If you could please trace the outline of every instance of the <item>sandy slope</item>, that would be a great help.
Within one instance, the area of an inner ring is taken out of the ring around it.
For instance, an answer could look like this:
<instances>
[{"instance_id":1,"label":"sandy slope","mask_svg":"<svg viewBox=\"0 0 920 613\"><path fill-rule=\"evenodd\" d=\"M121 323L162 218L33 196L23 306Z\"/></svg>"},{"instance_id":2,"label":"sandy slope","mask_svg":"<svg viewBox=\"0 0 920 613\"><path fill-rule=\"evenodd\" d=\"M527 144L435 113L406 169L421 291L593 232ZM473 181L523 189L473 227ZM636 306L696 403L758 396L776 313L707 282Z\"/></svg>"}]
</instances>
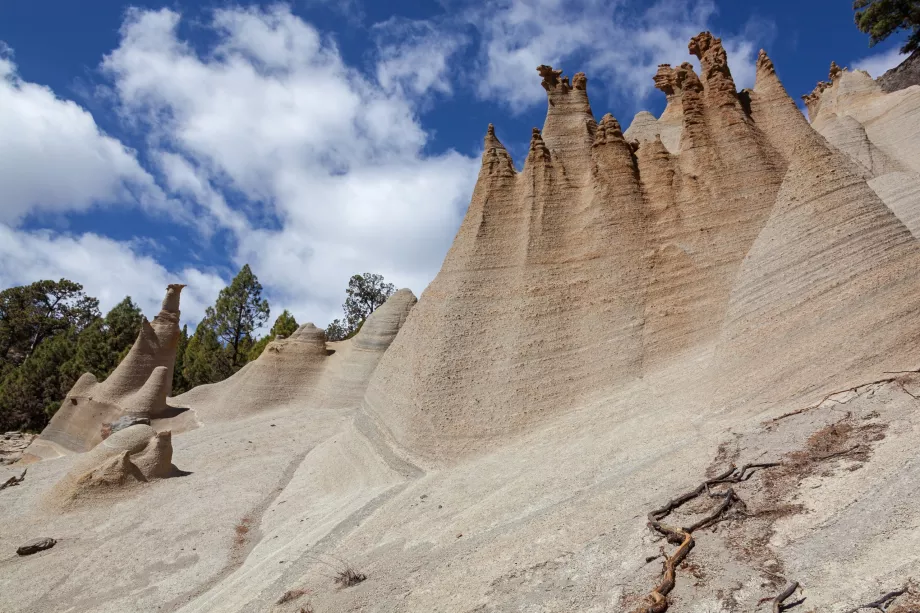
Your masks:
<instances>
[{"instance_id":1,"label":"sandy slope","mask_svg":"<svg viewBox=\"0 0 920 613\"><path fill-rule=\"evenodd\" d=\"M646 514L736 462L780 462L734 487L743 502L711 528L695 532L696 545L678 572L668 611L688 613L768 610L764 604L790 580L802 583L803 610L841 613L920 577L920 508L912 495L920 482L920 375L906 372L920 363L920 249L916 241L915 174L904 144L920 125L920 91L881 94L843 72L808 104L819 113L815 132L799 114L763 53L754 91L736 93L719 39L703 34L690 43L704 70L663 67L656 78L682 131L678 137L645 133L635 150L611 115L596 122L587 99L587 80L540 67L550 111L519 173L490 126L473 202L442 269L419 302L401 291L347 344L325 344L321 331L306 326L232 378L171 400L191 410L154 423L159 430L195 416L195 427L172 436L172 461L184 474L91 497L63 511L48 496L83 456L70 455L31 464L24 484L0 492L0 611L281 611L470 612L640 612L642 599L661 578L660 552L675 550L646 527ZM722 500L704 496L677 510L671 521L687 527ZM54 548L22 559L13 552L20 543L43 535L60 540ZM343 590L331 577L347 563L368 578ZM304 591L285 604L275 604L290 589ZM21 468L0 467L0 483Z\"/></svg>"}]
</instances>

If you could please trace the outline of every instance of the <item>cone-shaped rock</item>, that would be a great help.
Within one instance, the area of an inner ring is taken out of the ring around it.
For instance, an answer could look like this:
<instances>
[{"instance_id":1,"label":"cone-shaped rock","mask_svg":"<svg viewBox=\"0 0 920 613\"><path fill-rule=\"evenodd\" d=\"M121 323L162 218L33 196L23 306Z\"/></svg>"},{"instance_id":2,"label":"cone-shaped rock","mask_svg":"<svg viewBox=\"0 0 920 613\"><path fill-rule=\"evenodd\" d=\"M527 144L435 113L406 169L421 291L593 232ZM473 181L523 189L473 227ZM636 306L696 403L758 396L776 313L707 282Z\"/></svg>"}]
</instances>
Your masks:
<instances>
[{"instance_id":1,"label":"cone-shaped rock","mask_svg":"<svg viewBox=\"0 0 920 613\"><path fill-rule=\"evenodd\" d=\"M126 414L150 418L162 415L167 410L166 399L172 387L172 380L180 332L179 323L179 305L180 293L184 285L170 284L160 310L151 323L144 317L137 339L125 357L104 381L98 382L92 374L86 373L78 380L40 436L34 440L28 451L32 458L48 458L71 452L85 452L96 446L102 440L103 424L114 422Z\"/></svg>"},{"instance_id":2,"label":"cone-shaped rock","mask_svg":"<svg viewBox=\"0 0 920 613\"><path fill-rule=\"evenodd\" d=\"M397 292L372 314L353 338L342 342L326 343L325 332L311 323L304 324L288 338L271 341L258 358L224 381L197 387L171 401L178 406L191 408L205 422L242 418L256 413L288 406L314 406L324 408L345 408L359 406L371 375L381 357L394 339L416 301L411 291L404 289Z\"/></svg>"}]
</instances>

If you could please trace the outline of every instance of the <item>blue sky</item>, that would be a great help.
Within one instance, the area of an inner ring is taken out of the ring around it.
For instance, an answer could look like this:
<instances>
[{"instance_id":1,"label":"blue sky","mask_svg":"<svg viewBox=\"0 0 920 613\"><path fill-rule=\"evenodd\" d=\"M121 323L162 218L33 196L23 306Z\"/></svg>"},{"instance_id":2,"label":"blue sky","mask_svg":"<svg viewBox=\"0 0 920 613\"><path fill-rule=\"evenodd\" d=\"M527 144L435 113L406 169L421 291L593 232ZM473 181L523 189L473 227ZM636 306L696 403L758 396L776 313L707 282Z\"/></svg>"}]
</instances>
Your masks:
<instances>
[{"instance_id":1,"label":"blue sky","mask_svg":"<svg viewBox=\"0 0 920 613\"><path fill-rule=\"evenodd\" d=\"M128 293L152 315L169 281L190 284L183 297L183 318L193 325L240 266L248 261L262 282L275 314L288 307L299 320L325 324L338 314L349 275L375 271L419 294L437 272L465 211L478 169L483 137L490 121L519 163L526 151L531 127L542 125L546 100L534 67L547 62L569 74L584 70L595 115L611 112L626 126L638 110L662 111L665 97L651 87L656 65L686 61L689 37L707 28L724 39L738 87L753 86L753 62L760 47L768 50L788 91L798 97L826 77L831 60L877 74L899 63L896 39L869 49L867 38L854 28L850 1L729 0L478 0L403 1L329 0L249 4L31 0L0 2L0 287L63 276L80 282L108 308Z\"/></svg>"}]
</instances>

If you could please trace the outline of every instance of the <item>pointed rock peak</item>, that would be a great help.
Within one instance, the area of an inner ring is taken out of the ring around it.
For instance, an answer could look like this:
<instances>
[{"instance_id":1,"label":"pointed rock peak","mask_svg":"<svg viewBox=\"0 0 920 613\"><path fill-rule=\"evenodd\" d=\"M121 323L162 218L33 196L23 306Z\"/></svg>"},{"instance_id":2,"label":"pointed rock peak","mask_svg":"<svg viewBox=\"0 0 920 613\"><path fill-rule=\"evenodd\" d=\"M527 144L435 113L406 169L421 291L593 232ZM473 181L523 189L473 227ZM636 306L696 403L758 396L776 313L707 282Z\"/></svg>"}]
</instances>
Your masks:
<instances>
[{"instance_id":1,"label":"pointed rock peak","mask_svg":"<svg viewBox=\"0 0 920 613\"><path fill-rule=\"evenodd\" d=\"M579 90L586 90L587 86L587 80L586 76L584 72L579 72L574 75L573 80L574 89Z\"/></svg>"},{"instance_id":2,"label":"pointed rock peak","mask_svg":"<svg viewBox=\"0 0 920 613\"><path fill-rule=\"evenodd\" d=\"M325 331L315 326L311 321L302 325L291 335L290 340L295 340L305 342L325 342Z\"/></svg>"},{"instance_id":3,"label":"pointed rock peak","mask_svg":"<svg viewBox=\"0 0 920 613\"><path fill-rule=\"evenodd\" d=\"M819 81L812 92L801 97L806 106L810 120L813 121L818 113L822 93L827 89L832 86L832 83L828 81Z\"/></svg>"},{"instance_id":4,"label":"pointed rock peak","mask_svg":"<svg viewBox=\"0 0 920 613\"><path fill-rule=\"evenodd\" d=\"M841 74L847 70L846 68L842 68L837 65L835 61L832 61L830 65L829 72L829 79L832 83L841 76Z\"/></svg>"},{"instance_id":5,"label":"pointed rock peak","mask_svg":"<svg viewBox=\"0 0 920 613\"><path fill-rule=\"evenodd\" d=\"M721 39L713 36L711 32L705 31L692 38L688 46L690 53L694 55L702 61L709 51L713 50L724 55L724 49L722 46Z\"/></svg>"},{"instance_id":6,"label":"pointed rock peak","mask_svg":"<svg viewBox=\"0 0 920 613\"><path fill-rule=\"evenodd\" d=\"M141 389L125 402L124 410L130 414L154 415L161 411L166 405L166 399L170 390L170 385L168 369L163 366L158 366L153 371Z\"/></svg>"},{"instance_id":7,"label":"pointed rock peak","mask_svg":"<svg viewBox=\"0 0 920 613\"><path fill-rule=\"evenodd\" d=\"M672 96L681 92L681 87L677 79L677 69L672 68L670 64L660 64L653 79L656 88L661 91L670 99Z\"/></svg>"},{"instance_id":8,"label":"pointed rock peak","mask_svg":"<svg viewBox=\"0 0 920 613\"><path fill-rule=\"evenodd\" d=\"M171 313L179 314L180 298L181 290L187 285L181 284L171 284L167 286L167 291L162 304L162 310Z\"/></svg>"},{"instance_id":9,"label":"pointed rock peak","mask_svg":"<svg viewBox=\"0 0 920 613\"><path fill-rule=\"evenodd\" d=\"M417 299L411 290L404 287L389 297L384 304L372 313L354 338L355 346L363 348L383 351L389 346L405 322L411 310L417 303Z\"/></svg>"},{"instance_id":10,"label":"pointed rock peak","mask_svg":"<svg viewBox=\"0 0 920 613\"><path fill-rule=\"evenodd\" d=\"M481 173L485 172L489 175L514 176L516 172L510 155L502 143L500 142L495 133L494 125L490 123L484 141L484 149L482 159L482 168Z\"/></svg>"},{"instance_id":11,"label":"pointed rock peak","mask_svg":"<svg viewBox=\"0 0 920 613\"><path fill-rule=\"evenodd\" d=\"M497 137L495 131L494 125L490 123L488 126L487 133L485 139L485 149L487 153L492 149L498 148L505 149L504 145L500 141Z\"/></svg>"},{"instance_id":12,"label":"pointed rock peak","mask_svg":"<svg viewBox=\"0 0 920 613\"><path fill-rule=\"evenodd\" d=\"M683 92L688 90L698 92L703 91L702 83L692 64L688 62L684 62L674 71L676 87L677 85Z\"/></svg>"},{"instance_id":13,"label":"pointed rock peak","mask_svg":"<svg viewBox=\"0 0 920 613\"><path fill-rule=\"evenodd\" d=\"M544 141L541 132L539 128L534 127L532 130L532 137L529 149L529 157L539 157L545 159L549 159L550 155L549 150Z\"/></svg>"},{"instance_id":14,"label":"pointed rock peak","mask_svg":"<svg viewBox=\"0 0 920 613\"><path fill-rule=\"evenodd\" d=\"M564 87L568 84L568 79L563 77L562 76L562 70L554 70L551 66L545 65L539 65L536 70L542 79L541 83L545 90L549 92Z\"/></svg>"},{"instance_id":15,"label":"pointed rock peak","mask_svg":"<svg viewBox=\"0 0 920 613\"><path fill-rule=\"evenodd\" d=\"M759 77L761 73L766 74L775 74L775 67L765 50L761 49L759 52L756 64L757 77Z\"/></svg>"},{"instance_id":16,"label":"pointed rock peak","mask_svg":"<svg viewBox=\"0 0 920 613\"><path fill-rule=\"evenodd\" d=\"M691 39L688 48L690 53L698 57L702 68L702 77L717 94L722 94L720 104L728 103L734 97L736 92L734 82L728 66L727 55L720 38L714 37L710 32L704 32Z\"/></svg>"},{"instance_id":17,"label":"pointed rock peak","mask_svg":"<svg viewBox=\"0 0 920 613\"><path fill-rule=\"evenodd\" d=\"M598 146L617 141L625 142L622 129L618 121L614 118L612 114L608 113L602 119L595 134L594 146Z\"/></svg>"}]
</instances>

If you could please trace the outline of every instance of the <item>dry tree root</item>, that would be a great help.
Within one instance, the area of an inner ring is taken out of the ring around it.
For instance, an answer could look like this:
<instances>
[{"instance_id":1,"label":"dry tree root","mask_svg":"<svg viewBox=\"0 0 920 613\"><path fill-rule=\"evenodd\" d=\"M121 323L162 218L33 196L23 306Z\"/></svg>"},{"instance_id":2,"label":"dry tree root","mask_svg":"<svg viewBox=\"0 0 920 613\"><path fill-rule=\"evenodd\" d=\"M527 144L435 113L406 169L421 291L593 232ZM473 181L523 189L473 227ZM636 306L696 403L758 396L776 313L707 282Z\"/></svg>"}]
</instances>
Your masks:
<instances>
[{"instance_id":1,"label":"dry tree root","mask_svg":"<svg viewBox=\"0 0 920 613\"><path fill-rule=\"evenodd\" d=\"M873 602L861 605L847 611L846 613L857 613L864 609L874 609L885 612L896 598L908 592L910 583L902 588L888 593Z\"/></svg>"},{"instance_id":2,"label":"dry tree root","mask_svg":"<svg viewBox=\"0 0 920 613\"><path fill-rule=\"evenodd\" d=\"M0 490L6 489L8 487L12 487L18 485L24 481L25 476L27 472L27 469L24 469L22 473L18 478L14 476L11 477L6 481L0 485Z\"/></svg>"},{"instance_id":3,"label":"dry tree root","mask_svg":"<svg viewBox=\"0 0 920 613\"><path fill-rule=\"evenodd\" d=\"M667 542L679 546L670 556L666 556L661 581L647 596L644 603L634 610L634 613L663 613L669 606L667 596L674 589L676 578L676 569L689 553L695 543L692 532L710 526L722 520L730 509L736 506L744 508L744 503L730 486L722 491L712 491L714 486L744 482L751 478L756 470L778 466L779 463L745 464L740 470L734 465L721 474L700 484L697 488L670 501L661 508L651 511L648 515L648 524L650 528L664 536ZM661 522L676 509L705 493L712 498L723 498L722 502L709 514L689 527L678 527L665 524Z\"/></svg>"},{"instance_id":4,"label":"dry tree root","mask_svg":"<svg viewBox=\"0 0 920 613\"><path fill-rule=\"evenodd\" d=\"M781 613L784 609L783 603L798 589L799 583L794 581L788 584L787 585L782 592L775 597L772 602L772 613Z\"/></svg>"},{"instance_id":5,"label":"dry tree root","mask_svg":"<svg viewBox=\"0 0 920 613\"><path fill-rule=\"evenodd\" d=\"M816 403L781 415L772 419L764 423L775 423L784 419L804 413L820 407L822 404L836 395L848 392L858 392L859 389L873 385L881 384L896 383L903 392L915 399L920 399L918 396L907 390L902 380L897 376L883 378L829 393ZM900 375L920 373L920 369L916 370L898 371L886 371L882 374Z\"/></svg>"}]
</instances>

